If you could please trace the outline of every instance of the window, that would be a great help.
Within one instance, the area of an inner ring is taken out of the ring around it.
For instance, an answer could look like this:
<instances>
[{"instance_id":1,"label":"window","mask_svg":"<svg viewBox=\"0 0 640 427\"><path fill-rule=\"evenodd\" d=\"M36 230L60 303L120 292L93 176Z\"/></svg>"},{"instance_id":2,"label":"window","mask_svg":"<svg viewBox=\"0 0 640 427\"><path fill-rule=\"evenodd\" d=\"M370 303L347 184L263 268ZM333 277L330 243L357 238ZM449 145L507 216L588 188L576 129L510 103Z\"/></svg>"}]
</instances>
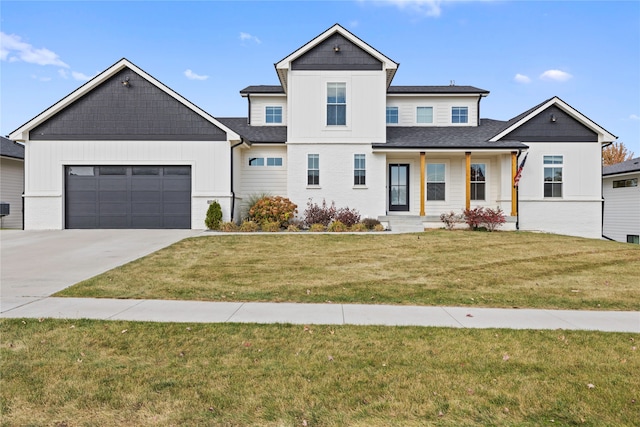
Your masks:
<instances>
[{"instance_id":1,"label":"window","mask_svg":"<svg viewBox=\"0 0 640 427\"><path fill-rule=\"evenodd\" d=\"M431 107L417 107L417 109L416 122L424 124L425 123L433 123L433 108Z\"/></svg>"},{"instance_id":2,"label":"window","mask_svg":"<svg viewBox=\"0 0 640 427\"><path fill-rule=\"evenodd\" d=\"M452 123L468 123L468 107L452 107Z\"/></svg>"},{"instance_id":3,"label":"window","mask_svg":"<svg viewBox=\"0 0 640 427\"><path fill-rule=\"evenodd\" d=\"M270 157L266 158L258 157L249 158L249 166L266 166L270 167L277 166L283 166L283 161L282 157Z\"/></svg>"},{"instance_id":4,"label":"window","mask_svg":"<svg viewBox=\"0 0 640 427\"><path fill-rule=\"evenodd\" d=\"M327 125L331 126L346 125L346 83L327 83Z\"/></svg>"},{"instance_id":5,"label":"window","mask_svg":"<svg viewBox=\"0 0 640 427\"><path fill-rule=\"evenodd\" d=\"M544 170L544 197L551 198L557 198L562 197L563 173L563 156L560 155L543 156Z\"/></svg>"},{"instance_id":6,"label":"window","mask_svg":"<svg viewBox=\"0 0 640 427\"><path fill-rule=\"evenodd\" d=\"M364 154L354 154L354 185L366 185L366 159Z\"/></svg>"},{"instance_id":7,"label":"window","mask_svg":"<svg viewBox=\"0 0 640 427\"><path fill-rule=\"evenodd\" d=\"M627 235L627 243L629 243L640 244L640 236L638 235Z\"/></svg>"},{"instance_id":8,"label":"window","mask_svg":"<svg viewBox=\"0 0 640 427\"><path fill-rule=\"evenodd\" d=\"M307 185L319 185L319 154L308 154Z\"/></svg>"},{"instance_id":9,"label":"window","mask_svg":"<svg viewBox=\"0 0 640 427\"><path fill-rule=\"evenodd\" d=\"M266 119L266 123L282 123L282 107L278 106L267 106L266 109L265 115Z\"/></svg>"},{"instance_id":10,"label":"window","mask_svg":"<svg viewBox=\"0 0 640 427\"><path fill-rule=\"evenodd\" d=\"M638 178L634 178L632 179L613 181L613 188L638 187Z\"/></svg>"},{"instance_id":11,"label":"window","mask_svg":"<svg viewBox=\"0 0 640 427\"><path fill-rule=\"evenodd\" d=\"M386 107L386 123L389 124L398 124L398 107Z\"/></svg>"},{"instance_id":12,"label":"window","mask_svg":"<svg viewBox=\"0 0 640 427\"><path fill-rule=\"evenodd\" d=\"M427 163L427 200L437 201L441 201L445 200L445 164Z\"/></svg>"},{"instance_id":13,"label":"window","mask_svg":"<svg viewBox=\"0 0 640 427\"><path fill-rule=\"evenodd\" d=\"M471 164L471 200L485 200L486 196L485 192L486 188L486 164Z\"/></svg>"}]
</instances>

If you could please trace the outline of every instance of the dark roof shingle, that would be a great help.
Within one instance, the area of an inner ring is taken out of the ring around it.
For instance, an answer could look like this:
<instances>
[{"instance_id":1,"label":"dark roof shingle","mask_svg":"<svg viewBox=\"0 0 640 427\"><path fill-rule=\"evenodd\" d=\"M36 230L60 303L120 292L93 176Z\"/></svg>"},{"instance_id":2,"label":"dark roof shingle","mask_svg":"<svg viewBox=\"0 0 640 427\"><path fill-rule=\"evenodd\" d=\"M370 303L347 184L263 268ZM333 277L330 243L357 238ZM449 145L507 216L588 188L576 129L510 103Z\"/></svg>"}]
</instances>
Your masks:
<instances>
[{"instance_id":1,"label":"dark roof shingle","mask_svg":"<svg viewBox=\"0 0 640 427\"><path fill-rule=\"evenodd\" d=\"M613 175L640 171L640 157L636 158L612 165L603 167L603 176Z\"/></svg>"},{"instance_id":2,"label":"dark roof shingle","mask_svg":"<svg viewBox=\"0 0 640 427\"><path fill-rule=\"evenodd\" d=\"M5 157L9 157L19 159L24 159L24 146L5 137L0 137L0 155Z\"/></svg>"},{"instance_id":3,"label":"dark roof shingle","mask_svg":"<svg viewBox=\"0 0 640 427\"><path fill-rule=\"evenodd\" d=\"M247 117L244 118L215 118L221 123L228 127L245 139L251 143L285 143L287 138L287 126L251 126L248 122Z\"/></svg>"}]
</instances>

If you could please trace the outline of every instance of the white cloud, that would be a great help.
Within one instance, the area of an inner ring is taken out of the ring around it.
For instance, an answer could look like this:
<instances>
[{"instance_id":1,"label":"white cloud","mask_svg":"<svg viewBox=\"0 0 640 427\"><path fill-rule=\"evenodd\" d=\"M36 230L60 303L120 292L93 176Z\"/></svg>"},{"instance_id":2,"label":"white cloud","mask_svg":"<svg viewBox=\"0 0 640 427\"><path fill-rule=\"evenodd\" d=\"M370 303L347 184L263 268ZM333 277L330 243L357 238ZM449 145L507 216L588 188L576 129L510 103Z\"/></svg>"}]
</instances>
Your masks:
<instances>
[{"instance_id":1,"label":"white cloud","mask_svg":"<svg viewBox=\"0 0 640 427\"><path fill-rule=\"evenodd\" d=\"M68 79L69 75L69 72L67 70L63 69L59 69L58 72L59 76L65 79Z\"/></svg>"},{"instance_id":2,"label":"white cloud","mask_svg":"<svg viewBox=\"0 0 640 427\"><path fill-rule=\"evenodd\" d=\"M563 82L567 81L573 77L572 75L566 72L555 69L545 71L545 72L540 75L540 79L550 81L554 81Z\"/></svg>"},{"instance_id":3,"label":"white cloud","mask_svg":"<svg viewBox=\"0 0 640 427\"><path fill-rule=\"evenodd\" d=\"M528 76L521 74L517 73L514 78L514 80L515 82L520 83L527 84L531 82L531 80Z\"/></svg>"},{"instance_id":4,"label":"white cloud","mask_svg":"<svg viewBox=\"0 0 640 427\"><path fill-rule=\"evenodd\" d=\"M631 114L629 117L630 120L636 121L640 121L640 116L639 116L635 114Z\"/></svg>"},{"instance_id":5,"label":"white cloud","mask_svg":"<svg viewBox=\"0 0 640 427\"><path fill-rule=\"evenodd\" d=\"M0 31L0 59L4 61L15 62L21 61L39 65L53 65L66 68L70 67L61 60L57 54L45 48L36 49L30 44L22 41L21 37L14 34L6 34Z\"/></svg>"},{"instance_id":6,"label":"white cloud","mask_svg":"<svg viewBox=\"0 0 640 427\"><path fill-rule=\"evenodd\" d=\"M257 37L250 34L249 33L241 32L240 35L240 40L243 41L252 41L258 44L262 43L261 42L261 40Z\"/></svg>"},{"instance_id":7,"label":"white cloud","mask_svg":"<svg viewBox=\"0 0 640 427\"><path fill-rule=\"evenodd\" d=\"M96 76L89 76L85 74L80 72L72 71L71 74L72 78L79 81L87 81L92 79L92 78Z\"/></svg>"},{"instance_id":8,"label":"white cloud","mask_svg":"<svg viewBox=\"0 0 640 427\"><path fill-rule=\"evenodd\" d=\"M446 0L383 0L383 3L387 3L395 6L402 10L406 10L431 17L439 17L441 14L441 4Z\"/></svg>"},{"instance_id":9,"label":"white cloud","mask_svg":"<svg viewBox=\"0 0 640 427\"><path fill-rule=\"evenodd\" d=\"M209 76L205 75L199 75L195 73L190 69L187 69L184 73L184 74L188 79L193 80L205 80L209 78Z\"/></svg>"},{"instance_id":10,"label":"white cloud","mask_svg":"<svg viewBox=\"0 0 640 427\"><path fill-rule=\"evenodd\" d=\"M40 77L36 75L31 75L32 79L37 80L43 82L47 82L52 80L52 78L50 77Z\"/></svg>"}]
</instances>

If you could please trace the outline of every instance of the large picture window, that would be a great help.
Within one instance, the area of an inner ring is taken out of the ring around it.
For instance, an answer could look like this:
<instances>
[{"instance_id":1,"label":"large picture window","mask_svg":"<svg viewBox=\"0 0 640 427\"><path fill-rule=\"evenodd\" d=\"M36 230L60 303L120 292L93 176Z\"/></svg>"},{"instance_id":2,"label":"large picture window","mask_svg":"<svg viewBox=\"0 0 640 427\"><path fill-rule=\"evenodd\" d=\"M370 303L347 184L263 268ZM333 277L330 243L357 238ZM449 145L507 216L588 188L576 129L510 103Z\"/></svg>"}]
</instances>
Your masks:
<instances>
[{"instance_id":1,"label":"large picture window","mask_svg":"<svg viewBox=\"0 0 640 427\"><path fill-rule=\"evenodd\" d=\"M327 83L327 125L330 126L346 125L346 83Z\"/></svg>"},{"instance_id":2,"label":"large picture window","mask_svg":"<svg viewBox=\"0 0 640 427\"><path fill-rule=\"evenodd\" d=\"M308 154L307 185L319 185L319 154Z\"/></svg>"},{"instance_id":3,"label":"large picture window","mask_svg":"<svg viewBox=\"0 0 640 427\"><path fill-rule=\"evenodd\" d=\"M563 177L563 155L551 155L549 156L543 156L544 170L544 198L558 198L562 197Z\"/></svg>"},{"instance_id":4,"label":"large picture window","mask_svg":"<svg viewBox=\"0 0 640 427\"><path fill-rule=\"evenodd\" d=\"M432 201L441 201L445 200L445 164L433 163L427 163L427 200Z\"/></svg>"},{"instance_id":5,"label":"large picture window","mask_svg":"<svg viewBox=\"0 0 640 427\"><path fill-rule=\"evenodd\" d=\"M354 185L366 185L366 159L365 154L354 154Z\"/></svg>"},{"instance_id":6,"label":"large picture window","mask_svg":"<svg viewBox=\"0 0 640 427\"><path fill-rule=\"evenodd\" d=\"M486 200L486 164L480 163L471 164L471 200Z\"/></svg>"}]
</instances>

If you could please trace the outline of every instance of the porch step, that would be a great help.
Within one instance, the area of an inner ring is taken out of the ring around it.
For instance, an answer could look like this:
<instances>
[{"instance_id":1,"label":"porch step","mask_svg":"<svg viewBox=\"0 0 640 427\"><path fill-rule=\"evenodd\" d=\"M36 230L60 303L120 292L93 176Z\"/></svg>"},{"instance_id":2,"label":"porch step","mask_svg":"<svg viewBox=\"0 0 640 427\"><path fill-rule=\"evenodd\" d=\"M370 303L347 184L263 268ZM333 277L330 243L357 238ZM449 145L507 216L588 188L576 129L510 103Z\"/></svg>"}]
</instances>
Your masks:
<instances>
[{"instance_id":1,"label":"porch step","mask_svg":"<svg viewBox=\"0 0 640 427\"><path fill-rule=\"evenodd\" d=\"M417 216L408 216L405 215L401 216L382 216L377 219L383 223L388 224L388 230L395 232L420 232L424 231L424 226L423 222L424 218Z\"/></svg>"}]
</instances>

